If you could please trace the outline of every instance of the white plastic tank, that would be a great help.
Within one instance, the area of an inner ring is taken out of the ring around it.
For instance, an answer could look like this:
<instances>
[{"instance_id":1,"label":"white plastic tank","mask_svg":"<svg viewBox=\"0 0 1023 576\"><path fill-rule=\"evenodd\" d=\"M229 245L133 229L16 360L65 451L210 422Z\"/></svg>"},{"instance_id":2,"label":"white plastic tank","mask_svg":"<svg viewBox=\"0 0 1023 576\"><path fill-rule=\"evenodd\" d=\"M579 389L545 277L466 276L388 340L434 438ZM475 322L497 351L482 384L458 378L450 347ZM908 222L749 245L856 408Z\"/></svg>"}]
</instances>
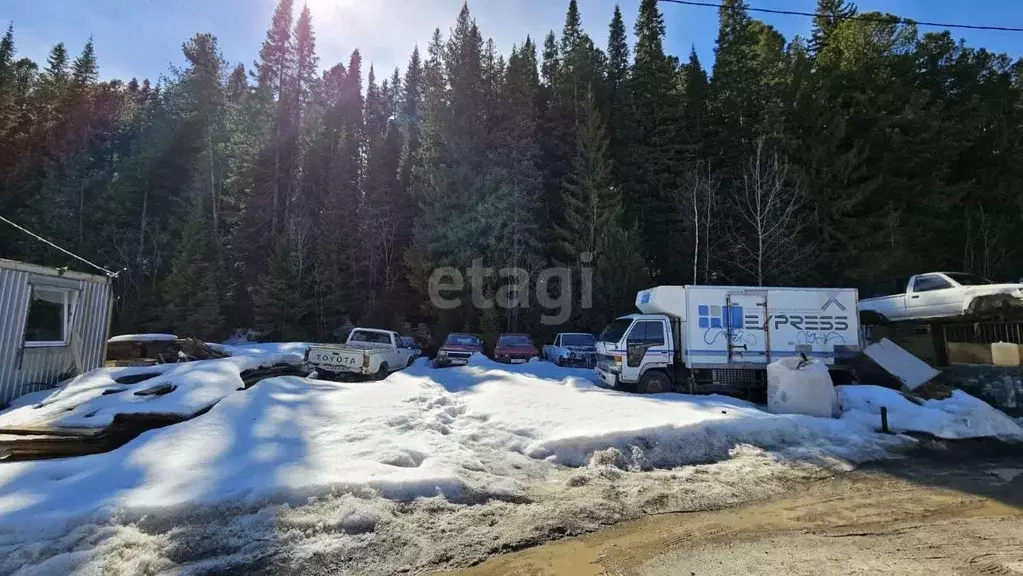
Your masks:
<instances>
[{"instance_id":1,"label":"white plastic tank","mask_svg":"<svg viewBox=\"0 0 1023 576\"><path fill-rule=\"evenodd\" d=\"M825 418L839 416L838 398L827 367L817 359L810 359L806 361L799 357L790 357L781 359L767 366L767 395L768 411L777 414L801 414Z\"/></svg>"},{"instance_id":2,"label":"white plastic tank","mask_svg":"<svg viewBox=\"0 0 1023 576\"><path fill-rule=\"evenodd\" d=\"M992 360L994 365L999 366L1014 367L1020 365L1020 352L1019 347L1016 343L998 342L991 344Z\"/></svg>"},{"instance_id":3,"label":"white plastic tank","mask_svg":"<svg viewBox=\"0 0 1023 576\"><path fill-rule=\"evenodd\" d=\"M660 286L654 288L643 290L637 293L636 307L642 314L664 314L680 318L684 320L686 307L685 290L684 286Z\"/></svg>"}]
</instances>

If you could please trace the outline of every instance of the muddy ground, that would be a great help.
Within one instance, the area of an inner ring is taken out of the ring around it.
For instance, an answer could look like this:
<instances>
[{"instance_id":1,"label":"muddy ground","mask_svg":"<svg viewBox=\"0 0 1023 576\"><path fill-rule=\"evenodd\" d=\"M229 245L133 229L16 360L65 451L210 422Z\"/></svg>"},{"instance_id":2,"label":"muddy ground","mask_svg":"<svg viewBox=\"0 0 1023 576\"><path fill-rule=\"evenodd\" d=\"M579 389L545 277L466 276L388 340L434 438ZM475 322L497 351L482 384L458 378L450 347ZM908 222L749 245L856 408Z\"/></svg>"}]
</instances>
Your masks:
<instances>
[{"instance_id":1,"label":"muddy ground","mask_svg":"<svg viewBox=\"0 0 1023 576\"><path fill-rule=\"evenodd\" d=\"M852 574L904 574L1023 575L1023 449L985 442L931 444L909 458L864 466L853 472L817 481L768 501L725 510L649 516L582 537L564 540L495 558L457 574L463 576L626 576L709 576L743 574L843 575Z\"/></svg>"}]
</instances>

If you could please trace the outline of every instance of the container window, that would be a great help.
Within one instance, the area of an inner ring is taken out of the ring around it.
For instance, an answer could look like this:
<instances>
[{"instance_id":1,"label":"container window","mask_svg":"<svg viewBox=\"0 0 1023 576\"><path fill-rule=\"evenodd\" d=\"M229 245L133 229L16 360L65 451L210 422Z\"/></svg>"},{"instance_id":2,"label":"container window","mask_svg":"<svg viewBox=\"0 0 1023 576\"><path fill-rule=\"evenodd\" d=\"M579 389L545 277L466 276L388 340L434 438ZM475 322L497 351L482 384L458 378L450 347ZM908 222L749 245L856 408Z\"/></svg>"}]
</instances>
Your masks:
<instances>
[{"instance_id":1,"label":"container window","mask_svg":"<svg viewBox=\"0 0 1023 576\"><path fill-rule=\"evenodd\" d=\"M68 290L53 288L33 286L26 323L24 339L26 346L63 346L67 344L67 338L70 296Z\"/></svg>"}]
</instances>

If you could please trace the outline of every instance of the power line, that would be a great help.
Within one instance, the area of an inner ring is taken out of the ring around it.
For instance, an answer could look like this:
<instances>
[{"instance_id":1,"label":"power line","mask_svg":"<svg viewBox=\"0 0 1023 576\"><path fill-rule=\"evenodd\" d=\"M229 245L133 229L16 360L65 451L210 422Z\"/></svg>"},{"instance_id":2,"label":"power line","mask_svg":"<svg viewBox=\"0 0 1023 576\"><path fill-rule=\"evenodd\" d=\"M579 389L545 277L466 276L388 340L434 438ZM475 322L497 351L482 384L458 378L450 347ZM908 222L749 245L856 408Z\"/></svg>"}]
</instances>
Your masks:
<instances>
[{"instance_id":1,"label":"power line","mask_svg":"<svg viewBox=\"0 0 1023 576\"><path fill-rule=\"evenodd\" d=\"M36 234L20 226L0 215L0 220L46 244L96 269L105 273L109 277L114 278L118 277L118 273L112 272L77 255Z\"/></svg>"},{"instance_id":2,"label":"power line","mask_svg":"<svg viewBox=\"0 0 1023 576\"><path fill-rule=\"evenodd\" d=\"M1023 28L998 26L959 24L919 21L906 18L862 15L854 15L842 19L868 22L914 24L920 26L977 30L1016 32L1023 32ZM747 7L746 11L785 15L817 17L817 13L800 11ZM721 9L730 7L721 4L691 0L657 0L662 2L703 7L709 7Z\"/></svg>"}]
</instances>

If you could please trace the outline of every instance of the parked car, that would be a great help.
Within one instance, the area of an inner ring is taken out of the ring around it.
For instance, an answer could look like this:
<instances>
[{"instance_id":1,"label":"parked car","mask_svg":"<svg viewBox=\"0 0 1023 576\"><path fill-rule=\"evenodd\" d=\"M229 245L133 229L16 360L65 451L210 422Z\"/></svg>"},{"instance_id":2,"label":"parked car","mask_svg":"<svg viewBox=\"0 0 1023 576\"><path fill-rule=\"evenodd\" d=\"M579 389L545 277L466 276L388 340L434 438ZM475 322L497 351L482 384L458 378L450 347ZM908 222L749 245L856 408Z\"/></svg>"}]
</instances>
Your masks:
<instances>
[{"instance_id":1,"label":"parked car","mask_svg":"<svg viewBox=\"0 0 1023 576\"><path fill-rule=\"evenodd\" d=\"M1023 308L1023 284L1013 283L999 284L973 274L954 272L933 272L913 276L906 280L899 280L874 290L873 297L860 299L859 310L865 322L876 322L944 318L979 315L1010 308Z\"/></svg>"},{"instance_id":2,"label":"parked car","mask_svg":"<svg viewBox=\"0 0 1023 576\"><path fill-rule=\"evenodd\" d=\"M455 365L464 365L468 363L470 357L475 353L483 354L483 343L479 336L473 334L463 333L450 333L440 348L434 361L435 367L445 367Z\"/></svg>"},{"instance_id":3,"label":"parked car","mask_svg":"<svg viewBox=\"0 0 1023 576\"><path fill-rule=\"evenodd\" d=\"M515 363L523 363L539 356L539 352L534 345L530 336L526 334L513 333L511 334L501 334L494 348L493 359L498 362Z\"/></svg>"},{"instance_id":4,"label":"parked car","mask_svg":"<svg viewBox=\"0 0 1023 576\"><path fill-rule=\"evenodd\" d=\"M422 356L423 352L421 346L417 343L413 337L403 336L402 335L401 340L404 346L410 350L411 357L413 361L418 358Z\"/></svg>"},{"instance_id":5,"label":"parked car","mask_svg":"<svg viewBox=\"0 0 1023 576\"><path fill-rule=\"evenodd\" d=\"M351 331L345 344L313 344L307 350L305 360L309 368L316 371L323 379L343 377L371 377L377 379L382 379L392 372L405 368L414 361L413 351L404 344L396 332L386 330L363 328L357 328Z\"/></svg>"},{"instance_id":6,"label":"parked car","mask_svg":"<svg viewBox=\"0 0 1023 576\"><path fill-rule=\"evenodd\" d=\"M596 354L595 344L596 340L592 334L584 333L560 333L555 338L553 343L542 347L542 358L561 366L566 365L584 366L590 368L594 367Z\"/></svg>"}]
</instances>

